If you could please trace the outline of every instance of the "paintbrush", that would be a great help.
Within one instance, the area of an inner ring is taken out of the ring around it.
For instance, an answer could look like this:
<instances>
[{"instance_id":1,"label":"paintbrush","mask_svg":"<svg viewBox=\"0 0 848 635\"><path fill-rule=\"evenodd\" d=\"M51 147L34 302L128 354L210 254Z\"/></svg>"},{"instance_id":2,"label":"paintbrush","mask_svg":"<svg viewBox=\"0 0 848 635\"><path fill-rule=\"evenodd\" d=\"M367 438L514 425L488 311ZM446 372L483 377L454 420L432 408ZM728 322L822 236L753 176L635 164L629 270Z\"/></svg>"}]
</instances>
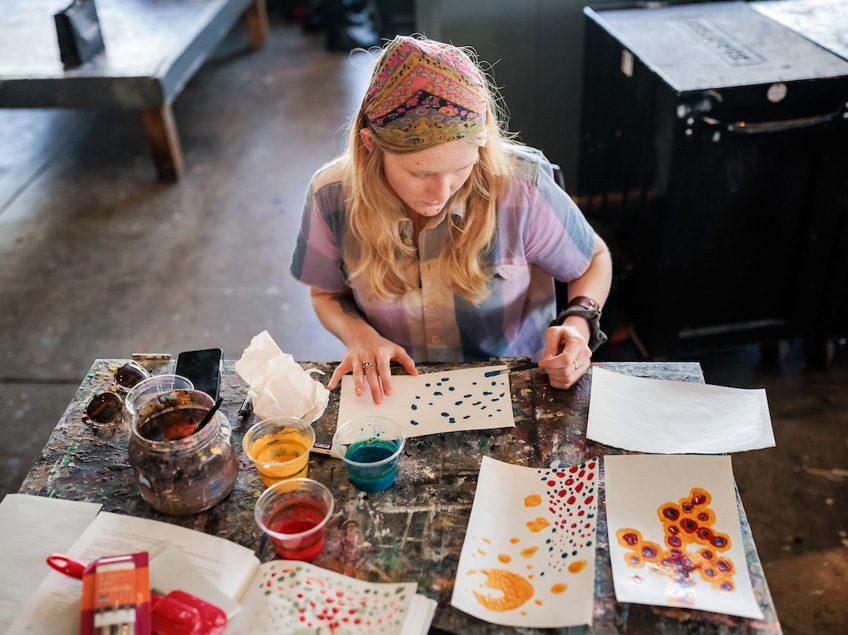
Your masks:
<instances>
[{"instance_id":1,"label":"paintbrush","mask_svg":"<svg viewBox=\"0 0 848 635\"><path fill-rule=\"evenodd\" d=\"M222 403L223 399L222 397L219 397L213 406L209 409L204 417L198 425L194 432L195 434L202 429L211 419L217 411Z\"/></svg>"},{"instance_id":2,"label":"paintbrush","mask_svg":"<svg viewBox=\"0 0 848 635\"><path fill-rule=\"evenodd\" d=\"M484 375L486 377L491 377L499 375L505 373L517 372L530 370L536 367L538 365L531 363L527 363L525 364L519 365L511 368L494 370L485 372Z\"/></svg>"}]
</instances>

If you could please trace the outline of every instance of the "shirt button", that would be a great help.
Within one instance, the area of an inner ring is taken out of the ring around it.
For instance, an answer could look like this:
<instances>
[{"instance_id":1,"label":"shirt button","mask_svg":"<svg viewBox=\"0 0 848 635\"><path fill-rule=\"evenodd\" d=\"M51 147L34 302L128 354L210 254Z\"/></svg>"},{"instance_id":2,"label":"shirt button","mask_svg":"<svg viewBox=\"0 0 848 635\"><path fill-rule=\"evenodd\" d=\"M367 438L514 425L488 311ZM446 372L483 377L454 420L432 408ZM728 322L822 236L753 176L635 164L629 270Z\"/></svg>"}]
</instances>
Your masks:
<instances>
[{"instance_id":1,"label":"shirt button","mask_svg":"<svg viewBox=\"0 0 848 635\"><path fill-rule=\"evenodd\" d=\"M430 338L430 342L433 344L438 344L442 341L441 340L440 336L436 335L435 335Z\"/></svg>"}]
</instances>

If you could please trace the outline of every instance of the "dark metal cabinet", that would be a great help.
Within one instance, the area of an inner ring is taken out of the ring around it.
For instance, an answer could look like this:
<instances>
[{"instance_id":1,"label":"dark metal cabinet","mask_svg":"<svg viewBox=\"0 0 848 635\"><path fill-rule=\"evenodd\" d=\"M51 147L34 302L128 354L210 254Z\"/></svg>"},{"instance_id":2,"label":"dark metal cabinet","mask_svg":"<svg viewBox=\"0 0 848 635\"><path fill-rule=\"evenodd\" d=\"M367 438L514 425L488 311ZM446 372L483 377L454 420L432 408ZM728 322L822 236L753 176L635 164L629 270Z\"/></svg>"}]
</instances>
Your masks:
<instances>
[{"instance_id":1,"label":"dark metal cabinet","mask_svg":"<svg viewBox=\"0 0 848 635\"><path fill-rule=\"evenodd\" d=\"M827 288L844 211L830 193L848 172L848 103L848 62L736 1L660 8L596 11L587 8L579 190L588 218L610 242L616 262L620 308L651 355L715 345L814 334Z\"/></svg>"}]
</instances>

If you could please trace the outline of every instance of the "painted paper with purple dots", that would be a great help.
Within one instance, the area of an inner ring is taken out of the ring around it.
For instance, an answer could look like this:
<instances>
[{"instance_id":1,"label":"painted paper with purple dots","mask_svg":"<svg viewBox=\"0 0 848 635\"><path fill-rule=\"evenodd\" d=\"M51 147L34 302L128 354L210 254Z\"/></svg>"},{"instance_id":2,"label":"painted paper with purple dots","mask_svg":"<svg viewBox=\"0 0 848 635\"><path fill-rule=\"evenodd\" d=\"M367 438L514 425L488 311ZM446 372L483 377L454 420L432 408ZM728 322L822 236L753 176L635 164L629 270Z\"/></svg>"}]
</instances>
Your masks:
<instances>
[{"instance_id":1,"label":"painted paper with purple dots","mask_svg":"<svg viewBox=\"0 0 848 635\"><path fill-rule=\"evenodd\" d=\"M735 484L730 456L658 455L604 456L605 495L610 554L616 598L624 602L703 610L755 619L763 619L763 614L752 588L741 534Z\"/></svg>"},{"instance_id":2,"label":"painted paper with purple dots","mask_svg":"<svg viewBox=\"0 0 848 635\"><path fill-rule=\"evenodd\" d=\"M407 436L411 437L448 432L515 427L508 366L487 366L409 376L401 375L391 377L392 393L378 405L374 404L369 392L361 397L356 397L353 377L349 374L342 379L338 420L342 423L358 416L377 415L387 417L401 424Z\"/></svg>"}]
</instances>

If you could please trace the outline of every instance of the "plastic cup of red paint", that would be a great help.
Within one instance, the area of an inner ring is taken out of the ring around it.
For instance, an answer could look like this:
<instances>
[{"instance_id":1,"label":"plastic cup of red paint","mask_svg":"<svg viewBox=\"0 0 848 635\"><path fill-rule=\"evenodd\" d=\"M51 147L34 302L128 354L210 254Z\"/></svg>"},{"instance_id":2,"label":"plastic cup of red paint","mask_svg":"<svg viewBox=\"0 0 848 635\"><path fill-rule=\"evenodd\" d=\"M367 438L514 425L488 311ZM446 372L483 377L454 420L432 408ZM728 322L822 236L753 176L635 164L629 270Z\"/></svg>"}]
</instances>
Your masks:
<instances>
[{"instance_id":1,"label":"plastic cup of red paint","mask_svg":"<svg viewBox=\"0 0 848 635\"><path fill-rule=\"evenodd\" d=\"M271 540L280 558L291 560L312 561L323 551L325 540L325 530L334 508L334 498L328 488L316 481L306 478L296 478L279 482L266 489L258 499L255 509L255 519L260 528Z\"/></svg>"}]
</instances>

